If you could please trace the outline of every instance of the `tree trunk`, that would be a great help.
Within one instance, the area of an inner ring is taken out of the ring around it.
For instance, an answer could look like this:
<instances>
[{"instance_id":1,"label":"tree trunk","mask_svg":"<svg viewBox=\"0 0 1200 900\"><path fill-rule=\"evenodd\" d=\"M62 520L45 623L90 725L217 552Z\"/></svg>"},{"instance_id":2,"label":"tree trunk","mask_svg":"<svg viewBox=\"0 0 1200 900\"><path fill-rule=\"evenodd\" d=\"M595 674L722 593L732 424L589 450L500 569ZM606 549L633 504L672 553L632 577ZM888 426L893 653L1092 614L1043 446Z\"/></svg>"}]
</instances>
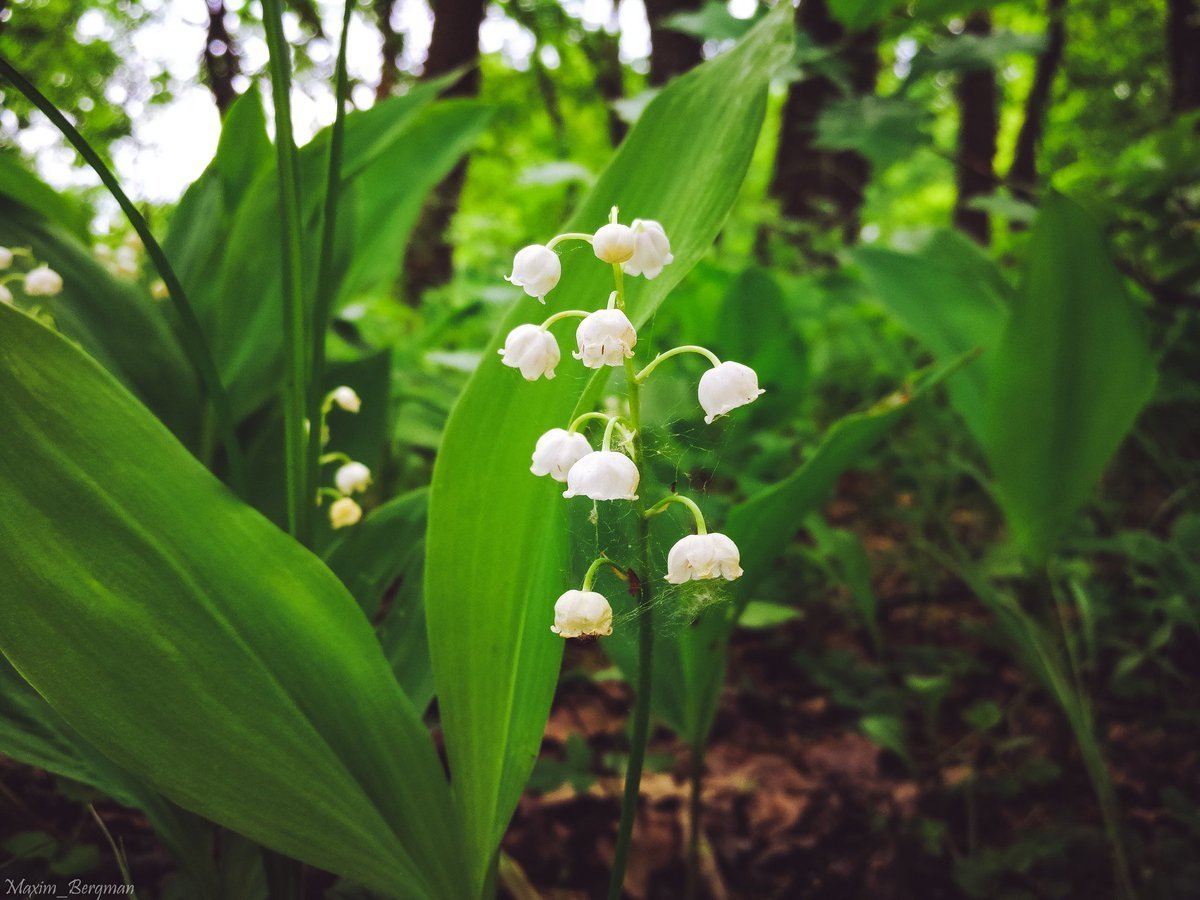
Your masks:
<instances>
[{"instance_id":1,"label":"tree trunk","mask_svg":"<svg viewBox=\"0 0 1200 900\"><path fill-rule=\"evenodd\" d=\"M985 246L990 242L990 221L987 212L970 208L971 199L991 193L996 183L994 167L998 129L998 93L994 69L988 68L963 73L957 87L957 97L960 113L956 159L957 194L953 220L957 227ZM965 31L970 35L985 36L991 33L991 22L987 11L978 11L967 18Z\"/></svg>"},{"instance_id":2,"label":"tree trunk","mask_svg":"<svg viewBox=\"0 0 1200 900\"><path fill-rule=\"evenodd\" d=\"M650 64L649 81L651 85L661 86L677 75L684 73L698 64L703 59L701 42L695 37L664 27L663 22L676 13L697 11L700 7L699 0L644 0L650 27L652 48Z\"/></svg>"},{"instance_id":3,"label":"tree trunk","mask_svg":"<svg viewBox=\"0 0 1200 900\"><path fill-rule=\"evenodd\" d=\"M624 76L619 54L619 34L609 34L604 28L593 32L583 31L581 47L592 66L595 74L597 92L606 106L610 143L615 147L620 144L628 130L626 122L617 114L614 103L624 97Z\"/></svg>"},{"instance_id":4,"label":"tree trunk","mask_svg":"<svg viewBox=\"0 0 1200 900\"><path fill-rule=\"evenodd\" d=\"M203 57L206 79L222 119L238 95L233 83L235 77L240 73L239 54L225 23L227 11L223 0L207 0L208 26Z\"/></svg>"},{"instance_id":5,"label":"tree trunk","mask_svg":"<svg viewBox=\"0 0 1200 900\"><path fill-rule=\"evenodd\" d=\"M1037 151L1043 127L1045 114L1054 80L1063 58L1066 38L1064 15L1066 0L1047 0L1048 25L1046 46L1036 64L1034 80L1025 104L1024 117L1018 136L1011 166L1008 175L1009 188L1017 195L1026 199L1031 199L1037 184Z\"/></svg>"},{"instance_id":6,"label":"tree trunk","mask_svg":"<svg viewBox=\"0 0 1200 900\"><path fill-rule=\"evenodd\" d=\"M376 90L376 101L390 97L397 85L399 74L399 57L404 48L404 35L396 32L392 19L397 0L372 0L372 9L381 39L381 75Z\"/></svg>"},{"instance_id":7,"label":"tree trunk","mask_svg":"<svg viewBox=\"0 0 1200 900\"><path fill-rule=\"evenodd\" d=\"M1171 82L1171 108L1173 112L1183 112L1200 108L1200 4L1195 0L1168 0L1167 31L1167 43Z\"/></svg>"},{"instance_id":8,"label":"tree trunk","mask_svg":"<svg viewBox=\"0 0 1200 900\"><path fill-rule=\"evenodd\" d=\"M855 241L859 227L858 216L870 170L868 161L855 152L814 148L818 118L826 106L844 96L836 82L823 75L796 81L790 86L784 109L770 192L780 201L783 217L812 225L796 236L796 242L810 259L829 260L816 246L813 239L823 232L837 231L846 242ZM818 46L835 46L854 95L873 93L878 72L877 32L870 30L850 35L830 13L825 0L804 0L796 11L797 28L807 32Z\"/></svg>"},{"instance_id":9,"label":"tree trunk","mask_svg":"<svg viewBox=\"0 0 1200 900\"><path fill-rule=\"evenodd\" d=\"M446 232L457 208L466 174L466 161L462 160L434 190L424 207L406 251L403 284L404 298L414 306L427 288L447 283L453 275L453 251L446 239ZM445 92L444 96L476 96L480 85L478 37L485 10L484 0L437 0L434 5L436 18L423 77L428 80L466 66L466 73Z\"/></svg>"}]
</instances>

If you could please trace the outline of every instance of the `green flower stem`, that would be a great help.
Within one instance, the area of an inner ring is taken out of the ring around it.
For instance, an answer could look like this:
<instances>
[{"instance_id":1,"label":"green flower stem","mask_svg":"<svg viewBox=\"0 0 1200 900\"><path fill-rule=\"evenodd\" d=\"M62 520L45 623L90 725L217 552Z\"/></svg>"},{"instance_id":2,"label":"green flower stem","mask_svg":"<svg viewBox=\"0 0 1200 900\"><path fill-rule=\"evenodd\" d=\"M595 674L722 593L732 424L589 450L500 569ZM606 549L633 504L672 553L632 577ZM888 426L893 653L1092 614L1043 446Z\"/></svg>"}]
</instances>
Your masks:
<instances>
[{"instance_id":1,"label":"green flower stem","mask_svg":"<svg viewBox=\"0 0 1200 900\"><path fill-rule=\"evenodd\" d=\"M617 417L601 412L589 412L581 415L571 422L567 430L571 433L576 432L585 422L593 420L604 420L606 423Z\"/></svg>"},{"instance_id":2,"label":"green flower stem","mask_svg":"<svg viewBox=\"0 0 1200 900\"><path fill-rule=\"evenodd\" d=\"M703 356L711 362L714 367L721 365L720 359L706 348L696 345L683 345L661 353L640 372L636 374L635 379L639 384L644 381L659 364L669 358L686 353L695 353Z\"/></svg>"},{"instance_id":3,"label":"green flower stem","mask_svg":"<svg viewBox=\"0 0 1200 900\"><path fill-rule=\"evenodd\" d=\"M4 58L0 56L0 73L8 80L55 125L96 173L104 185L116 200L140 239L164 282L182 326L179 333L181 342L211 405L221 442L225 450L231 485L240 496L246 496L245 467L227 394L194 310L179 280L143 216L122 189L114 174L81 134L45 96Z\"/></svg>"},{"instance_id":4,"label":"green flower stem","mask_svg":"<svg viewBox=\"0 0 1200 900\"><path fill-rule=\"evenodd\" d=\"M346 464L352 462L351 458L348 454L339 451L324 454L319 457L319 465L326 465L335 462Z\"/></svg>"},{"instance_id":5,"label":"green flower stem","mask_svg":"<svg viewBox=\"0 0 1200 900\"><path fill-rule=\"evenodd\" d=\"M618 298L620 295L618 291L613 291L610 295L607 304L607 309L614 309L616 305Z\"/></svg>"},{"instance_id":6,"label":"green flower stem","mask_svg":"<svg viewBox=\"0 0 1200 900\"><path fill-rule=\"evenodd\" d=\"M611 416L604 431L602 442L602 451L610 451L612 434L619 420L618 416Z\"/></svg>"},{"instance_id":7,"label":"green flower stem","mask_svg":"<svg viewBox=\"0 0 1200 900\"><path fill-rule=\"evenodd\" d=\"M661 500L645 512L644 516L648 518L659 514L665 510L670 503L679 503L685 505L692 513L697 529L697 534L702 535L707 534L706 523L702 512L696 503L688 497L678 494L672 494Z\"/></svg>"},{"instance_id":8,"label":"green flower stem","mask_svg":"<svg viewBox=\"0 0 1200 900\"><path fill-rule=\"evenodd\" d=\"M590 591L596 574L601 565L608 564L616 568L620 568L619 564L613 560L605 556L601 556L595 560L589 567L584 576L581 589L584 591Z\"/></svg>"},{"instance_id":9,"label":"green flower stem","mask_svg":"<svg viewBox=\"0 0 1200 900\"><path fill-rule=\"evenodd\" d=\"M552 315L539 325L540 330L547 330L549 326L563 319L572 317L579 318L585 318L592 313L580 310L568 310L556 313Z\"/></svg>"},{"instance_id":10,"label":"green flower stem","mask_svg":"<svg viewBox=\"0 0 1200 900\"><path fill-rule=\"evenodd\" d=\"M578 240L591 244L593 239L593 235L582 233L564 233L552 238L546 245L547 249L552 249L558 244L570 240Z\"/></svg>"}]
</instances>

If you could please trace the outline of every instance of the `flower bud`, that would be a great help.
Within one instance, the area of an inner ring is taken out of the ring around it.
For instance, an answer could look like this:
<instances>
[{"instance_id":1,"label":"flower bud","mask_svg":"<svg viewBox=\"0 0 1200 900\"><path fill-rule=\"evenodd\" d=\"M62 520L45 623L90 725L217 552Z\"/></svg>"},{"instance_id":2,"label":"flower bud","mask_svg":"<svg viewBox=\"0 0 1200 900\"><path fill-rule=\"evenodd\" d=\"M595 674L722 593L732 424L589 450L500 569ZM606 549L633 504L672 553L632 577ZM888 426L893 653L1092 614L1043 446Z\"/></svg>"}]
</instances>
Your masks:
<instances>
[{"instance_id":1,"label":"flower bud","mask_svg":"<svg viewBox=\"0 0 1200 900\"><path fill-rule=\"evenodd\" d=\"M603 595L593 591L569 590L560 596L555 605L555 624L551 627L551 631L565 638L574 638L592 636L606 636L612 634L612 608Z\"/></svg>"},{"instance_id":2,"label":"flower bud","mask_svg":"<svg viewBox=\"0 0 1200 900\"><path fill-rule=\"evenodd\" d=\"M582 320L577 328L576 337L579 350L572 355L588 368L599 369L605 365L622 366L626 358L634 356L633 349L637 340L637 334L632 324L623 311L616 309L603 309L592 313Z\"/></svg>"},{"instance_id":3,"label":"flower bud","mask_svg":"<svg viewBox=\"0 0 1200 900\"><path fill-rule=\"evenodd\" d=\"M623 263L631 259L635 251L635 241L632 229L628 226L615 223L611 223L603 226L594 233L592 246L596 257L607 263Z\"/></svg>"},{"instance_id":4,"label":"flower bud","mask_svg":"<svg viewBox=\"0 0 1200 900\"><path fill-rule=\"evenodd\" d=\"M637 467L630 458L616 451L600 450L585 455L569 469L566 482L568 487L562 496L569 498L582 495L595 500L635 500L640 477Z\"/></svg>"},{"instance_id":5,"label":"flower bud","mask_svg":"<svg viewBox=\"0 0 1200 900\"><path fill-rule=\"evenodd\" d=\"M156 279L151 283L149 288L152 299L157 300L166 300L169 296L169 291L165 282L163 279Z\"/></svg>"},{"instance_id":6,"label":"flower bud","mask_svg":"<svg viewBox=\"0 0 1200 900\"><path fill-rule=\"evenodd\" d=\"M623 266L623 271L627 274L635 276L642 275L648 279L653 279L662 272L663 267L673 261L673 256L670 250L670 243L660 223L652 220L635 219L631 227L634 237L634 254Z\"/></svg>"},{"instance_id":7,"label":"flower bud","mask_svg":"<svg viewBox=\"0 0 1200 900\"><path fill-rule=\"evenodd\" d=\"M524 289L526 294L543 302L545 295L557 285L561 276L561 265L558 255L551 249L543 245L531 245L522 249L515 255L512 274L505 279L511 283Z\"/></svg>"},{"instance_id":8,"label":"flower bud","mask_svg":"<svg viewBox=\"0 0 1200 900\"><path fill-rule=\"evenodd\" d=\"M682 584L688 581L721 578L732 581L743 574L740 564L740 554L734 542L724 534L710 533L701 535L689 535L675 543L668 554L666 580L673 584Z\"/></svg>"},{"instance_id":9,"label":"flower bud","mask_svg":"<svg viewBox=\"0 0 1200 900\"><path fill-rule=\"evenodd\" d=\"M371 472L367 466L359 462L352 461L340 466L335 475L335 483L339 492L345 495L365 492L371 481Z\"/></svg>"},{"instance_id":10,"label":"flower bud","mask_svg":"<svg viewBox=\"0 0 1200 900\"><path fill-rule=\"evenodd\" d=\"M358 503L349 497L342 497L332 503L329 511L330 521L334 530L356 525L362 519L362 510Z\"/></svg>"},{"instance_id":11,"label":"flower bud","mask_svg":"<svg viewBox=\"0 0 1200 900\"><path fill-rule=\"evenodd\" d=\"M59 274L45 265L33 269L24 276L24 291L29 296L50 296L58 294L63 289L63 280Z\"/></svg>"},{"instance_id":12,"label":"flower bud","mask_svg":"<svg viewBox=\"0 0 1200 900\"><path fill-rule=\"evenodd\" d=\"M0 284L0 303L8 304L12 304L14 300L13 294L11 292L5 285Z\"/></svg>"},{"instance_id":13,"label":"flower bud","mask_svg":"<svg viewBox=\"0 0 1200 900\"><path fill-rule=\"evenodd\" d=\"M538 476L550 475L555 481L566 483L570 469L582 458L592 453L592 448L584 435L555 427L538 438L532 457L531 473Z\"/></svg>"},{"instance_id":14,"label":"flower bud","mask_svg":"<svg viewBox=\"0 0 1200 900\"><path fill-rule=\"evenodd\" d=\"M511 330L506 338L504 348L499 351L504 365L519 369L523 377L529 381L535 381L542 376L552 380L555 376L555 368L560 360L560 351L556 340L549 332L533 324L522 324Z\"/></svg>"},{"instance_id":15,"label":"flower bud","mask_svg":"<svg viewBox=\"0 0 1200 900\"><path fill-rule=\"evenodd\" d=\"M749 367L739 363L727 361L705 372L701 377L698 388L699 402L707 414L705 418L706 424L710 424L717 418L738 407L751 403L765 391L759 389L756 373Z\"/></svg>"},{"instance_id":16,"label":"flower bud","mask_svg":"<svg viewBox=\"0 0 1200 900\"><path fill-rule=\"evenodd\" d=\"M12 265L14 259L14 255L11 249L0 245L0 269L5 269Z\"/></svg>"},{"instance_id":17,"label":"flower bud","mask_svg":"<svg viewBox=\"0 0 1200 900\"><path fill-rule=\"evenodd\" d=\"M346 386L340 386L333 391L331 395L333 403L342 410L351 413L358 413L361 408L361 400L353 388Z\"/></svg>"}]
</instances>

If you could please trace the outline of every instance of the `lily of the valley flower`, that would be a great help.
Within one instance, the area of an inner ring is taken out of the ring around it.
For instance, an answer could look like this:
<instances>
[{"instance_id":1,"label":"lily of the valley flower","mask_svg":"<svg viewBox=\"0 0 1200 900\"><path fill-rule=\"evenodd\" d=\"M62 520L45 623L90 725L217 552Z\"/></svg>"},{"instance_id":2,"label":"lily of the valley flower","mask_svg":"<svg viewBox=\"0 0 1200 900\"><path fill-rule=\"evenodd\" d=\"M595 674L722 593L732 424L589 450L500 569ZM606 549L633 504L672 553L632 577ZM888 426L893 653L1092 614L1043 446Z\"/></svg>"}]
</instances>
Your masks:
<instances>
[{"instance_id":1,"label":"lily of the valley flower","mask_svg":"<svg viewBox=\"0 0 1200 900\"><path fill-rule=\"evenodd\" d=\"M660 223L652 220L635 219L631 227L634 239L634 251L630 259L623 264L623 271L627 274L635 276L641 275L651 280L661 273L665 265L673 261L669 241Z\"/></svg>"},{"instance_id":2,"label":"lily of the valley flower","mask_svg":"<svg viewBox=\"0 0 1200 900\"><path fill-rule=\"evenodd\" d=\"M585 435L560 428L554 428L539 437L532 455L531 473L538 476L550 475L556 482L567 483L569 471L578 461L592 452L592 448Z\"/></svg>"},{"instance_id":3,"label":"lily of the valley flower","mask_svg":"<svg viewBox=\"0 0 1200 900\"><path fill-rule=\"evenodd\" d=\"M668 554L666 580L673 584L682 584L688 581L722 578L732 581L743 574L740 564L740 555L737 547L731 539L720 533L687 535L675 543Z\"/></svg>"},{"instance_id":4,"label":"lily of the valley flower","mask_svg":"<svg viewBox=\"0 0 1200 900\"><path fill-rule=\"evenodd\" d=\"M599 310L589 315L580 322L576 334L578 350L572 355L588 368L599 369L605 365L622 366L626 358L632 357L637 338L636 330L624 312L616 308Z\"/></svg>"},{"instance_id":5,"label":"lily of the valley flower","mask_svg":"<svg viewBox=\"0 0 1200 900\"><path fill-rule=\"evenodd\" d=\"M716 418L724 415L736 408L750 403L766 391L759 389L757 376L752 368L736 362L727 361L717 365L702 375L698 388L699 401L706 413L705 420L706 424L711 424Z\"/></svg>"},{"instance_id":6,"label":"lily of the valley flower","mask_svg":"<svg viewBox=\"0 0 1200 900\"><path fill-rule=\"evenodd\" d=\"M352 413L358 413L361 408L361 400L359 396L353 388L346 386L339 386L331 392L330 397L334 405L347 412Z\"/></svg>"},{"instance_id":7,"label":"lily of the valley flower","mask_svg":"<svg viewBox=\"0 0 1200 900\"><path fill-rule=\"evenodd\" d=\"M612 222L603 226L595 232L592 242L593 250L597 258L607 263L614 264L625 263L633 257L636 249L635 232L628 226Z\"/></svg>"},{"instance_id":8,"label":"lily of the valley flower","mask_svg":"<svg viewBox=\"0 0 1200 900\"><path fill-rule=\"evenodd\" d=\"M51 296L60 293L63 287L62 277L56 272L47 266L42 265L31 270L25 275L23 284L25 293L29 296Z\"/></svg>"},{"instance_id":9,"label":"lily of the valley flower","mask_svg":"<svg viewBox=\"0 0 1200 900\"><path fill-rule=\"evenodd\" d=\"M531 245L522 249L515 255L512 274L505 277L509 282L524 289L526 294L544 303L544 297L558 284L561 275L561 265L558 255L551 249L543 245Z\"/></svg>"},{"instance_id":10,"label":"lily of the valley flower","mask_svg":"<svg viewBox=\"0 0 1200 900\"><path fill-rule=\"evenodd\" d=\"M606 450L600 450L585 455L570 468L567 477L567 489L562 496L566 498L585 496L594 500L636 500L640 475L634 462L622 453Z\"/></svg>"},{"instance_id":11,"label":"lily of the valley flower","mask_svg":"<svg viewBox=\"0 0 1200 900\"><path fill-rule=\"evenodd\" d=\"M335 474L334 481L339 492L344 495L348 495L365 492L372 480L370 469L365 465L359 462L351 461L340 466Z\"/></svg>"},{"instance_id":12,"label":"lily of the valley flower","mask_svg":"<svg viewBox=\"0 0 1200 900\"><path fill-rule=\"evenodd\" d=\"M506 338L504 348L499 351L504 365L519 369L523 377L529 381L534 381L543 376L552 380L555 376L555 368L560 360L560 351L556 340L548 331L534 324L523 324L513 329Z\"/></svg>"},{"instance_id":13,"label":"lily of the valley flower","mask_svg":"<svg viewBox=\"0 0 1200 900\"><path fill-rule=\"evenodd\" d=\"M0 269L5 269L12 265L14 258L12 250L6 247L0 246Z\"/></svg>"},{"instance_id":14,"label":"lily of the valley flower","mask_svg":"<svg viewBox=\"0 0 1200 900\"><path fill-rule=\"evenodd\" d=\"M14 300L13 294L11 292L5 285L0 284L0 303L9 304L13 304Z\"/></svg>"},{"instance_id":15,"label":"lily of the valley flower","mask_svg":"<svg viewBox=\"0 0 1200 900\"><path fill-rule=\"evenodd\" d=\"M331 524L334 530L355 525L361 520L363 512L359 504L349 497L342 497L331 504L329 512Z\"/></svg>"},{"instance_id":16,"label":"lily of the valley flower","mask_svg":"<svg viewBox=\"0 0 1200 900\"><path fill-rule=\"evenodd\" d=\"M555 623L551 628L552 632L566 638L574 638L592 636L606 636L611 634L613 613L610 605L603 595L591 590L568 590L559 597L555 604Z\"/></svg>"}]
</instances>

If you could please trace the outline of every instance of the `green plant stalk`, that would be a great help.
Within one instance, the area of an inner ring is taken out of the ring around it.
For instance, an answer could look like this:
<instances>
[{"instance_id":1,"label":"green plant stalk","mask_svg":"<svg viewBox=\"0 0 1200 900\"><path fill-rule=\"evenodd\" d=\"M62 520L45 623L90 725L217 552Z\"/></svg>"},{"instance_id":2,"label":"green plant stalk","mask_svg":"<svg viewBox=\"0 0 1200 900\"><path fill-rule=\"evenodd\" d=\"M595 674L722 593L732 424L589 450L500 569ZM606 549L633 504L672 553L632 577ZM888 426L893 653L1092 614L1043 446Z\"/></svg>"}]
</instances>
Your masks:
<instances>
[{"instance_id":1,"label":"green plant stalk","mask_svg":"<svg viewBox=\"0 0 1200 900\"><path fill-rule=\"evenodd\" d=\"M624 795L608 895L609 900L619 900L622 894L634 821L637 813L641 777L648 738L652 688L653 652L654 640L651 579L649 569L649 522L645 515L644 501L640 500L634 502L638 525L637 550L638 599L637 604L638 630L638 673L629 761L626 769ZM644 459L640 407L640 387L635 378L635 370L631 360L626 359L625 366L630 414L629 419L633 434L633 453L635 461L640 465ZM618 291L618 306L624 307L623 273L619 264L614 264L614 274Z\"/></svg>"},{"instance_id":2,"label":"green plant stalk","mask_svg":"<svg viewBox=\"0 0 1200 900\"><path fill-rule=\"evenodd\" d=\"M701 739L692 744L690 766L689 829L685 881L685 900L694 900L698 896L700 851L700 840L702 824L702 795L705 749L705 741Z\"/></svg>"},{"instance_id":3,"label":"green plant stalk","mask_svg":"<svg viewBox=\"0 0 1200 900\"><path fill-rule=\"evenodd\" d=\"M317 278L317 290L313 305L311 367L308 389L308 420L314 429L319 429L322 418L322 393L326 360L326 331L332 308L335 291L333 259L340 189L345 127L345 108L349 89L347 67L348 32L354 7L354 0L345 0L341 34L335 73L335 90L336 112L331 134ZM304 483L304 497L310 499L315 496L321 464L321 443L319 437L309 440ZM301 537L306 544L311 540L311 517L308 517L306 531Z\"/></svg>"},{"instance_id":4,"label":"green plant stalk","mask_svg":"<svg viewBox=\"0 0 1200 900\"><path fill-rule=\"evenodd\" d=\"M141 213L122 189L115 175L81 134L52 103L5 58L0 55L0 73L7 79L54 124L96 173L104 185L116 200L142 243L164 282L175 310L181 321L180 339L212 408L221 442L226 454L230 481L235 492L244 497L246 486L244 460L237 436L228 396L194 310L179 280Z\"/></svg>"},{"instance_id":5,"label":"green plant stalk","mask_svg":"<svg viewBox=\"0 0 1200 900\"><path fill-rule=\"evenodd\" d=\"M275 141L282 225L281 242L285 368L283 393L286 482L289 533L299 538L307 532L313 499L305 494L306 463L305 448L306 440L304 419L307 378L307 348L302 281L302 243L296 149L294 144L290 101L290 52L283 32L281 0L263 0L263 20L269 51L269 65L275 121Z\"/></svg>"}]
</instances>

